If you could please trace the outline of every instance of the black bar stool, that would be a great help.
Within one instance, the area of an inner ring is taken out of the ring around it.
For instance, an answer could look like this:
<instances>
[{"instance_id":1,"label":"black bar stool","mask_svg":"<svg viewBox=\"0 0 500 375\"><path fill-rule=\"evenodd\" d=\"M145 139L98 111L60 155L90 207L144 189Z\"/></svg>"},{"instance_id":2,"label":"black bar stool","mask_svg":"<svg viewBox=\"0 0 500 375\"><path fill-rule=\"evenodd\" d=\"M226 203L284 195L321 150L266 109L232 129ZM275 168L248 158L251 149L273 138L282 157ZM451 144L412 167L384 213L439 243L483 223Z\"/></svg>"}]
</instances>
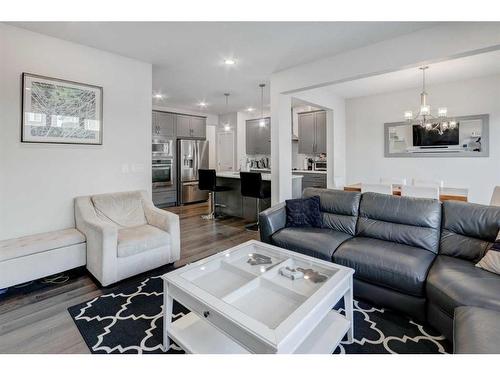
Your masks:
<instances>
[{"instance_id":1,"label":"black bar stool","mask_svg":"<svg viewBox=\"0 0 500 375\"><path fill-rule=\"evenodd\" d=\"M213 169L198 169L199 177L198 189L205 190L209 191L210 213L207 215L203 215L202 218L207 220L211 220L216 218L216 214L215 210L216 206L215 201L215 196L216 192L228 191L232 188L225 186L216 186L216 171Z\"/></svg>"},{"instance_id":2,"label":"black bar stool","mask_svg":"<svg viewBox=\"0 0 500 375\"><path fill-rule=\"evenodd\" d=\"M249 172L240 172L241 188L241 196L247 197L256 198L257 222L246 226L246 230L258 231L259 227L260 199L267 199L271 197L270 184L263 184L262 179L261 173Z\"/></svg>"}]
</instances>

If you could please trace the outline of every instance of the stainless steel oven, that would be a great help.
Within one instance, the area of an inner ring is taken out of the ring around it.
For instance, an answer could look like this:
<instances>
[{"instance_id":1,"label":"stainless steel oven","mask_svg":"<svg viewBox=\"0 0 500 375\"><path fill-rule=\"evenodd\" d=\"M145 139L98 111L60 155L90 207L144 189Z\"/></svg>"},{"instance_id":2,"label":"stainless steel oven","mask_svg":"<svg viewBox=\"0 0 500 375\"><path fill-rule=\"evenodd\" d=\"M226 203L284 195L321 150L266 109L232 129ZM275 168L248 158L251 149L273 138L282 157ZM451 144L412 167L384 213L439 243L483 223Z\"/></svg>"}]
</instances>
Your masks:
<instances>
[{"instance_id":1,"label":"stainless steel oven","mask_svg":"<svg viewBox=\"0 0 500 375\"><path fill-rule=\"evenodd\" d=\"M174 182L174 171L173 158L155 158L153 155L152 164L152 185L153 189L155 188L168 187L172 186Z\"/></svg>"},{"instance_id":2,"label":"stainless steel oven","mask_svg":"<svg viewBox=\"0 0 500 375\"><path fill-rule=\"evenodd\" d=\"M173 139L162 137L153 137L152 142L152 154L153 158L173 158L174 156Z\"/></svg>"}]
</instances>

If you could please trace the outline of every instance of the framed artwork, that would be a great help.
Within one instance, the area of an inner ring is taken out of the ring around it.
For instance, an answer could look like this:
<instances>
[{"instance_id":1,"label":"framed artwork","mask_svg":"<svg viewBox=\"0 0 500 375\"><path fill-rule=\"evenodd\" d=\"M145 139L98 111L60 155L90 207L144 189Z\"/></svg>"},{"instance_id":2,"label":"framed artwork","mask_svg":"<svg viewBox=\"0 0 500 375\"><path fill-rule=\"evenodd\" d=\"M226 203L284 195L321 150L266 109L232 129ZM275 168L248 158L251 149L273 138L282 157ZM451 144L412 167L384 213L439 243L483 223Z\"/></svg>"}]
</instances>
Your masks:
<instances>
[{"instance_id":1,"label":"framed artwork","mask_svg":"<svg viewBox=\"0 0 500 375\"><path fill-rule=\"evenodd\" d=\"M21 142L36 143L81 144L102 145L103 131L102 111L103 93L102 87L36 75L23 72L22 79L22 117Z\"/></svg>"}]
</instances>

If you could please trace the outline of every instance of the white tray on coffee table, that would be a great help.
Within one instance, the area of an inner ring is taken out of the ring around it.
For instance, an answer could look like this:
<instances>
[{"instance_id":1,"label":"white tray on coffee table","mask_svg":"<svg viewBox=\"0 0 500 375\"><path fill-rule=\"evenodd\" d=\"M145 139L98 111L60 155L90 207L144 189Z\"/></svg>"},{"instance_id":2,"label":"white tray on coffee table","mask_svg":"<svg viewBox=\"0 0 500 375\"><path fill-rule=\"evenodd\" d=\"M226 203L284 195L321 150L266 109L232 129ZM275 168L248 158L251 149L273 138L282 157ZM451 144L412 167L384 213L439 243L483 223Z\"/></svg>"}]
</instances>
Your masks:
<instances>
[{"instance_id":1,"label":"white tray on coffee table","mask_svg":"<svg viewBox=\"0 0 500 375\"><path fill-rule=\"evenodd\" d=\"M164 275L164 348L169 348L170 338L189 353L332 353L347 332L349 342L353 338L352 281L354 270L257 241L252 240ZM312 269L327 277L325 281L316 283L309 279L302 278L293 280L281 275L279 269L286 267ZM173 299L190 309L190 313L172 322L172 309ZM271 264L251 265L248 260L254 253L271 257ZM345 316L331 309L344 297Z\"/></svg>"}]
</instances>

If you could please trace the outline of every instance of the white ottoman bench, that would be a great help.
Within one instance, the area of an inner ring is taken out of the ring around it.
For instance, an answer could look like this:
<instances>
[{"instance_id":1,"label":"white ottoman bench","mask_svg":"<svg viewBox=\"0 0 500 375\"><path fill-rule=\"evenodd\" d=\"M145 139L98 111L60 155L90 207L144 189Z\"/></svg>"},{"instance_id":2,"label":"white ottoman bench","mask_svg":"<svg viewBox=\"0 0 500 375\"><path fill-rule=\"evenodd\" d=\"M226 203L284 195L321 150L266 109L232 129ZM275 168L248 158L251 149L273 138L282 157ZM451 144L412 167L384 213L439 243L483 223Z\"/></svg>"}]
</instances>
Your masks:
<instances>
[{"instance_id":1,"label":"white ottoman bench","mask_svg":"<svg viewBox=\"0 0 500 375\"><path fill-rule=\"evenodd\" d=\"M82 266L86 264L86 237L75 228L62 230L32 235L0 241L0 289L2 289L22 283L58 273L63 271Z\"/></svg>"}]
</instances>

